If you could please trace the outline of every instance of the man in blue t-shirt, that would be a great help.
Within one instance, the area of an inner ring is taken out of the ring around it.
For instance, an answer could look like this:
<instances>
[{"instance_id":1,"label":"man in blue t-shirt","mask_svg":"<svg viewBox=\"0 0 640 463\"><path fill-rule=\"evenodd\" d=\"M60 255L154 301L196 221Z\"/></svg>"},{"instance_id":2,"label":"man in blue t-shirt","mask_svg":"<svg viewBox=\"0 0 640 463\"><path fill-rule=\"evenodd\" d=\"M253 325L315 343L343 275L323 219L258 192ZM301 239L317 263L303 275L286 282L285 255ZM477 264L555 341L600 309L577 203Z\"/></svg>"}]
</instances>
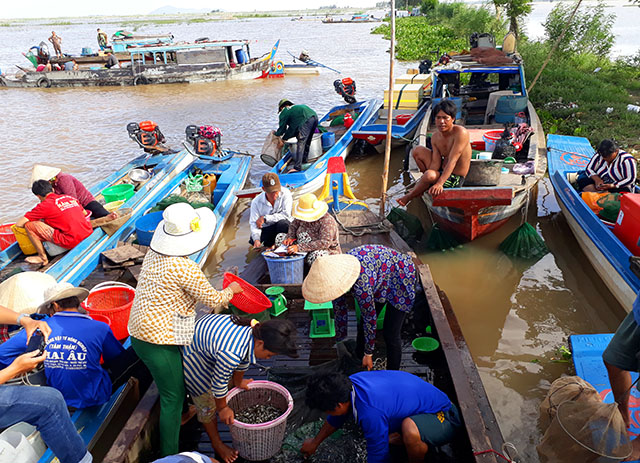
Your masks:
<instances>
[{"instance_id":1,"label":"man in blue t-shirt","mask_svg":"<svg viewBox=\"0 0 640 463\"><path fill-rule=\"evenodd\" d=\"M47 356L44 365L48 384L61 392L68 407L84 408L96 405L101 405L108 401L112 393L112 383L107 372L100 365L101 355L107 363L126 351L114 336L109 326L105 323L94 320L87 315L79 313L80 302L86 298L89 292L83 288L76 288L68 283L60 283L45 291L45 301L39 308L39 312L53 315L46 320L51 329L45 349ZM0 366L10 364L14 358L26 351L26 334L24 330L0 346Z\"/></svg>"},{"instance_id":2,"label":"man in blue t-shirt","mask_svg":"<svg viewBox=\"0 0 640 463\"><path fill-rule=\"evenodd\" d=\"M320 410L328 414L327 420L314 439L306 439L300 451L307 456L313 454L321 443L341 426L351 415L362 429L367 442L367 462L372 463L389 462L389 443L405 444L410 462L423 462L429 446L440 446L450 442L461 424L456 407L442 391L412 374L400 371L365 371L347 377L341 374L320 374L311 378L307 387L306 402L310 408Z\"/></svg>"}]
</instances>

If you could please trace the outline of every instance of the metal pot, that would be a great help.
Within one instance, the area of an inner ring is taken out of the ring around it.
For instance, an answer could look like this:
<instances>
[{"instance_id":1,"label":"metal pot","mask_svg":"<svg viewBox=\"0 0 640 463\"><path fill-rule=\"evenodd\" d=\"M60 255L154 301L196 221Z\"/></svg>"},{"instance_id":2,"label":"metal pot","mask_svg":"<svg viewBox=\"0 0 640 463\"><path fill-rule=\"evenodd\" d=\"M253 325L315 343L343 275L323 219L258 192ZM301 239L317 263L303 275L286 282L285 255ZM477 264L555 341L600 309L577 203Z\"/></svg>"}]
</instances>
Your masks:
<instances>
[{"instance_id":1,"label":"metal pot","mask_svg":"<svg viewBox=\"0 0 640 463\"><path fill-rule=\"evenodd\" d=\"M321 136L322 137L321 133L314 134L310 145L309 154L307 160L308 164L323 155ZM296 151L297 147L297 138L292 138L286 141L290 148L289 148L292 153Z\"/></svg>"},{"instance_id":2,"label":"metal pot","mask_svg":"<svg viewBox=\"0 0 640 463\"><path fill-rule=\"evenodd\" d=\"M151 174L147 171L143 169L135 168L129 171L128 175L131 181L135 184L139 184L145 182L151 178Z\"/></svg>"}]
</instances>

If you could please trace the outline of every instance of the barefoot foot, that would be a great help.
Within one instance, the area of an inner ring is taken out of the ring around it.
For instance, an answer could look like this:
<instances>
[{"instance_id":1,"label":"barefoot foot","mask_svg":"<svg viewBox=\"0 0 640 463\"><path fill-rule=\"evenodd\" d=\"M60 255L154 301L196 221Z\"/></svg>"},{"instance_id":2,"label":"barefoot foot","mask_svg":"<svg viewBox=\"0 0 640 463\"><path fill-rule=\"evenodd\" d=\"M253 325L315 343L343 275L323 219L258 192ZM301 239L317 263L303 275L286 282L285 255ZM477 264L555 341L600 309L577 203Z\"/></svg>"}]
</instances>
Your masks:
<instances>
[{"instance_id":1,"label":"barefoot foot","mask_svg":"<svg viewBox=\"0 0 640 463\"><path fill-rule=\"evenodd\" d=\"M32 264L43 266L44 266L48 264L48 259L37 256L29 256L25 258L25 262Z\"/></svg>"},{"instance_id":2,"label":"barefoot foot","mask_svg":"<svg viewBox=\"0 0 640 463\"><path fill-rule=\"evenodd\" d=\"M216 456L224 463L231 463L235 461L238 457L238 451L232 448L221 442L213 445L215 452Z\"/></svg>"}]
</instances>

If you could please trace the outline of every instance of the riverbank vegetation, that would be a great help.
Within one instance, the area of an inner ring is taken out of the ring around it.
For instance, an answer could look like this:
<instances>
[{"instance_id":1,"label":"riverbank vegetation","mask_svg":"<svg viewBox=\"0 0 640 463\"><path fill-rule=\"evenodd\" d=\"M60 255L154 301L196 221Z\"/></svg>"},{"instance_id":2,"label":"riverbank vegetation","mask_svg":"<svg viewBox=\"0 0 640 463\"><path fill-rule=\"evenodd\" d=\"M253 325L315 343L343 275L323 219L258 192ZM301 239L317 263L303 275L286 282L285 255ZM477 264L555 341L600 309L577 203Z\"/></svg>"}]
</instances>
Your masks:
<instances>
[{"instance_id":1,"label":"riverbank vegetation","mask_svg":"<svg viewBox=\"0 0 640 463\"><path fill-rule=\"evenodd\" d=\"M546 133L586 136L593 144L604 138L614 138L624 147L640 150L640 114L627 110L627 104L640 105L640 50L635 56L611 58L610 52L614 43L615 32L612 28L615 17L606 14L602 4L580 7L563 37L551 55L548 63L529 95L538 112ZM396 58L411 61L436 58L434 51L440 48L440 52L459 52L469 48L468 37L473 32L492 32L499 45L509 26L513 30L513 18L496 19L496 14L485 7L474 7L460 3L438 4L433 0L423 1L423 17L399 18L396 23ZM545 23L545 38L540 40L529 40L521 31L517 50L524 59L527 84L531 84L566 25L575 5L559 3L551 12ZM371 31L389 37L389 25L385 24Z\"/></svg>"}]
</instances>

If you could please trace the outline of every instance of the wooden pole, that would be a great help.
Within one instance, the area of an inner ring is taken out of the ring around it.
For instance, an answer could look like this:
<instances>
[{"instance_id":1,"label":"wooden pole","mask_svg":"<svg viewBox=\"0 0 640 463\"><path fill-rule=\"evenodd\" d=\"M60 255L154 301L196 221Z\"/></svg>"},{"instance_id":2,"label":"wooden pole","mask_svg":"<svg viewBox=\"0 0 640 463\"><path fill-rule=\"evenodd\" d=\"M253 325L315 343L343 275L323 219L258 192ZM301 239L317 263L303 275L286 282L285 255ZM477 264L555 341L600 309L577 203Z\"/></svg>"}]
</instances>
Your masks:
<instances>
[{"instance_id":1,"label":"wooden pole","mask_svg":"<svg viewBox=\"0 0 640 463\"><path fill-rule=\"evenodd\" d=\"M390 0L390 58L389 77L387 129L385 144L385 154L383 171L382 176L382 183L380 207L380 218L384 220L385 214L386 192L387 188L390 157L391 150L393 114L394 92L394 71L395 49L395 0Z\"/></svg>"}]
</instances>

